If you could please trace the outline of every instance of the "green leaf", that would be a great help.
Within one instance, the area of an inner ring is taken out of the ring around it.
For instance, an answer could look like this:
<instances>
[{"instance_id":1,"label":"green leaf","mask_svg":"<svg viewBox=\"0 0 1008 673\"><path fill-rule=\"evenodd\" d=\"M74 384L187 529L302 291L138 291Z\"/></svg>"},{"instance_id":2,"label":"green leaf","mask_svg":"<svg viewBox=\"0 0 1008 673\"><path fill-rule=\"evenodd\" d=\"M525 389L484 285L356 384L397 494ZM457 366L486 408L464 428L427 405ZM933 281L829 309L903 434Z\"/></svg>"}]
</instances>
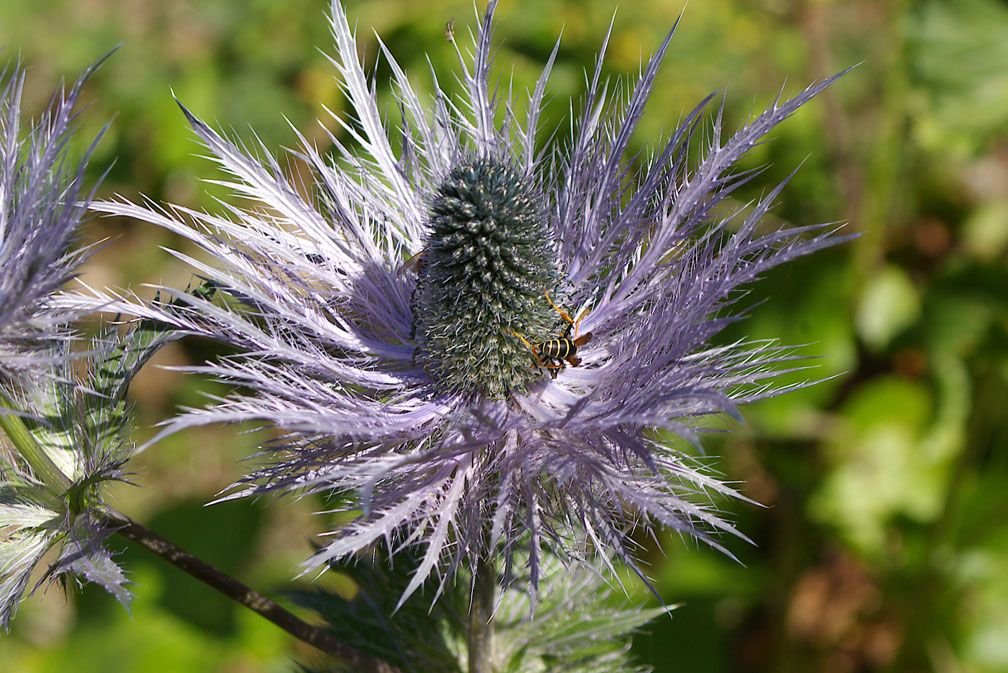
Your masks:
<instances>
[{"instance_id":1,"label":"green leaf","mask_svg":"<svg viewBox=\"0 0 1008 673\"><path fill-rule=\"evenodd\" d=\"M856 320L859 335L866 344L876 352L889 345L893 338L915 322L920 312L920 299L918 291L905 271L895 266L889 266L868 280L858 304Z\"/></svg>"},{"instance_id":2,"label":"green leaf","mask_svg":"<svg viewBox=\"0 0 1008 673\"><path fill-rule=\"evenodd\" d=\"M941 514L956 458L964 448L970 407L968 373L958 360L948 357L933 362L938 385L934 394L922 383L890 377L884 377L861 385L841 411L836 429L826 447L832 464L822 485L809 504L813 518L838 528L853 546L872 554L883 554L887 527L897 514L922 523L933 521Z\"/></svg>"}]
</instances>

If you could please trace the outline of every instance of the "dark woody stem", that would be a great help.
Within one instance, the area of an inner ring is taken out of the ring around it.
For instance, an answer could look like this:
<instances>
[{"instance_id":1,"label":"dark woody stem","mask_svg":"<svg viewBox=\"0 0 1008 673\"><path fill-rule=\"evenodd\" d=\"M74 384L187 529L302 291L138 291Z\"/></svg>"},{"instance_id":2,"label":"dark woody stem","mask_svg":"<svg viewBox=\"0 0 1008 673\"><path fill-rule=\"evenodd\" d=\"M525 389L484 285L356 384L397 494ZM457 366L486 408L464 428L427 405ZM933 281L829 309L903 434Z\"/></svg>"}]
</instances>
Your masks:
<instances>
[{"instance_id":1,"label":"dark woody stem","mask_svg":"<svg viewBox=\"0 0 1008 673\"><path fill-rule=\"evenodd\" d=\"M492 560L484 557L477 564L473 581L472 603L469 616L468 673L492 673L493 638L494 632L493 616L495 601L495 590L497 585L496 566Z\"/></svg>"},{"instance_id":2,"label":"dark woody stem","mask_svg":"<svg viewBox=\"0 0 1008 673\"><path fill-rule=\"evenodd\" d=\"M124 515L106 507L101 513L106 523L120 535L139 544L191 576L262 616L300 640L342 661L355 670L364 673L402 673L398 668L364 653L346 644L327 631L308 624L274 602ZM19 453L46 485L47 497L56 503L73 485L68 477L59 470L35 440L21 419L13 414L0 412L0 426ZM12 406L7 398L0 393L0 403Z\"/></svg>"},{"instance_id":3,"label":"dark woody stem","mask_svg":"<svg viewBox=\"0 0 1008 673\"><path fill-rule=\"evenodd\" d=\"M331 633L303 621L273 601L172 543L126 516L107 509L104 513L107 522L116 529L118 534L137 543L191 576L257 613L300 640L348 664L353 670L365 673L401 673L398 668L364 653L342 642Z\"/></svg>"}]
</instances>

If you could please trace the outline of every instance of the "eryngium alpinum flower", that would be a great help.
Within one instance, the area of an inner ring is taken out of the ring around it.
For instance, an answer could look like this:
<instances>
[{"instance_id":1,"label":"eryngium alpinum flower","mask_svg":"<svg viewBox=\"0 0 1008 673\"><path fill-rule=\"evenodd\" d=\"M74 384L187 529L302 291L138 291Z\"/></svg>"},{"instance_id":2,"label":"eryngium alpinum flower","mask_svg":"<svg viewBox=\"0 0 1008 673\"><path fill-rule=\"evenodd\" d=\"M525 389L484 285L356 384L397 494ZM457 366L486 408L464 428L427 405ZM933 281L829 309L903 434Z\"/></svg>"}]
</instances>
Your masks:
<instances>
[{"instance_id":1,"label":"eryngium alpinum flower","mask_svg":"<svg viewBox=\"0 0 1008 673\"><path fill-rule=\"evenodd\" d=\"M259 159L185 112L200 138L233 178L227 185L263 206L222 216L179 209L166 211L125 203L101 203L100 210L153 222L196 242L213 261L184 257L228 299L213 303L189 297L189 316L134 306L131 310L234 345L241 353L197 369L242 387L206 409L192 409L173 426L257 419L284 431L262 467L237 486L232 496L274 491L333 492L332 509L350 514L353 521L334 530L307 565L318 568L383 540L389 545L425 543L425 556L405 594L410 594L436 567L444 578L461 564L500 554L505 582L516 562L527 564L534 588L544 547L570 558L632 559L625 535L635 525L665 526L718 546L717 531L735 531L710 502L710 493L738 496L689 455L699 420L712 414L737 414L735 405L781 392L765 380L794 361L792 352L767 341L712 346L709 341L733 318L726 313L741 286L776 265L836 242L831 226L756 232L780 186L729 222L712 216L713 209L756 172L733 172L733 165L765 135L833 80L826 80L787 100L778 100L725 141L721 113L704 117L710 96L687 116L649 161L626 156L671 36L671 32L624 96L607 96L598 58L568 146L547 155L537 151L539 117L555 49L520 120L509 97L501 102L489 89L493 2L478 28L472 58L461 55L464 98L453 102L434 82L434 98L424 103L383 45L403 115L400 152L395 151L342 8L333 3L334 63L354 114L354 122L339 122L361 153L332 138L336 157L331 163L306 141L299 156L314 170L306 199L264 149ZM578 367L556 357L568 328L581 342ZM689 161L687 147L696 130L706 125L708 138L698 162Z\"/></svg>"},{"instance_id":2,"label":"eryngium alpinum flower","mask_svg":"<svg viewBox=\"0 0 1008 673\"><path fill-rule=\"evenodd\" d=\"M50 359L52 342L66 335L62 328L73 318L73 312L58 307L51 301L54 293L72 276L85 253L70 250L79 223L88 206L88 197L80 194L87 156L76 165L68 165L67 144L74 129L75 107L84 83L101 62L88 68L69 92L58 91L40 120L22 125L21 102L24 74L19 67L0 73L3 88L0 94L0 381L9 380L15 373L36 368Z\"/></svg>"}]
</instances>

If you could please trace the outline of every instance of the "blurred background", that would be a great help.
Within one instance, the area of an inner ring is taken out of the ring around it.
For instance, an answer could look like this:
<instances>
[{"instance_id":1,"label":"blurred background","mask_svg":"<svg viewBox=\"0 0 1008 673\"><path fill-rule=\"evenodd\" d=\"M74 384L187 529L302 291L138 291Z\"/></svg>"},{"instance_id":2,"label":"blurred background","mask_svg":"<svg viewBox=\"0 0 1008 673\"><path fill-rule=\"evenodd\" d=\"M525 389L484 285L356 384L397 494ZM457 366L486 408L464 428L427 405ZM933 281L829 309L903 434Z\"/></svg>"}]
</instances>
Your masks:
<instances>
[{"instance_id":1,"label":"blurred background","mask_svg":"<svg viewBox=\"0 0 1008 673\"><path fill-rule=\"evenodd\" d=\"M1008 262L1008 3L1003 1L705 0L687 6L633 149L649 148L703 97L716 88L725 94L729 131L770 102L783 84L788 94L854 63L862 64L780 127L744 163L771 166L738 199L754 198L805 162L779 199L775 223L846 221L858 240L782 267L752 287L753 314L720 339L776 337L821 357L812 376L830 379L808 389L742 409L747 423L705 444L723 473L766 509L725 502L753 543L727 541L742 563L670 537L644 553L664 599L683 606L634 639L634 652L659 673L923 671L1008 671ZM326 142L321 125L340 132L322 106L344 115L347 106L323 52L332 54L324 0L49 0L0 2L0 42L5 60L19 58L30 67L24 106L37 115L61 78L69 80L119 42L123 45L88 85L77 141L82 145L112 121L90 167L93 180L109 171L98 193L213 209L224 192L205 180L221 177L195 143L171 93L205 120L278 153L297 144L291 124L312 141ZM137 587L132 617L98 589L64 594L54 587L24 602L11 634L0 638L0 671L289 672L316 656L258 617L241 610L142 551L115 542ZM133 486L114 492L111 504L259 589L293 587L293 570L324 521L309 514L321 504L307 500L202 506L237 477L259 437L221 427L175 435L143 453ZM568 134L570 97L577 100L617 4L611 0L500 0L496 68L520 91L534 82L559 33L564 32L543 127ZM470 1L367 0L346 4L368 63L374 64L376 30L422 90L429 90L429 57L443 86L453 88L456 57L444 29L451 18L462 46L476 20ZM85 269L85 282L150 294L143 282L185 287L191 274L160 248L181 245L165 232L140 223L95 218L86 226L87 241L110 240ZM634 74L679 16L685 2L638 0L617 10L605 73L613 79ZM179 404L201 404L213 384L150 366L133 386L141 440ZM161 352L157 365L193 363L213 352L210 344L182 342ZM379 97L396 120L386 65L378 64ZM636 586L634 600L650 600L645 589Z\"/></svg>"}]
</instances>

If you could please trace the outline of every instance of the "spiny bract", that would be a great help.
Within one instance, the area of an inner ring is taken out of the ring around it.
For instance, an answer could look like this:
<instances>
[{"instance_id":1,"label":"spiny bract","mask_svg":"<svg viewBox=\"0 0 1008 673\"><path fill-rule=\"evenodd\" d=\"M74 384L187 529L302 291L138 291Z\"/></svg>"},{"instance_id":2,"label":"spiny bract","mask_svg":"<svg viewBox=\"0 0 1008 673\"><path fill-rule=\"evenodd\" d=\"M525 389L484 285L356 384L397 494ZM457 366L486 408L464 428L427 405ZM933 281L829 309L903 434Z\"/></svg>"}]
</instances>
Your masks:
<instances>
[{"instance_id":1,"label":"spiny bract","mask_svg":"<svg viewBox=\"0 0 1008 673\"><path fill-rule=\"evenodd\" d=\"M0 385L22 376L32 377L52 364L53 348L68 335L66 327L76 316L75 311L56 305L52 299L63 284L72 277L88 250L71 250L81 219L86 212L91 194L81 193L87 160L99 139L94 141L82 160L75 164L68 157L68 143L74 128L77 103L85 82L99 65L100 60L84 72L72 88L58 90L40 120L25 119L21 110L21 96L25 81L24 71L19 67L0 70L0 95Z\"/></svg>"}]
</instances>

